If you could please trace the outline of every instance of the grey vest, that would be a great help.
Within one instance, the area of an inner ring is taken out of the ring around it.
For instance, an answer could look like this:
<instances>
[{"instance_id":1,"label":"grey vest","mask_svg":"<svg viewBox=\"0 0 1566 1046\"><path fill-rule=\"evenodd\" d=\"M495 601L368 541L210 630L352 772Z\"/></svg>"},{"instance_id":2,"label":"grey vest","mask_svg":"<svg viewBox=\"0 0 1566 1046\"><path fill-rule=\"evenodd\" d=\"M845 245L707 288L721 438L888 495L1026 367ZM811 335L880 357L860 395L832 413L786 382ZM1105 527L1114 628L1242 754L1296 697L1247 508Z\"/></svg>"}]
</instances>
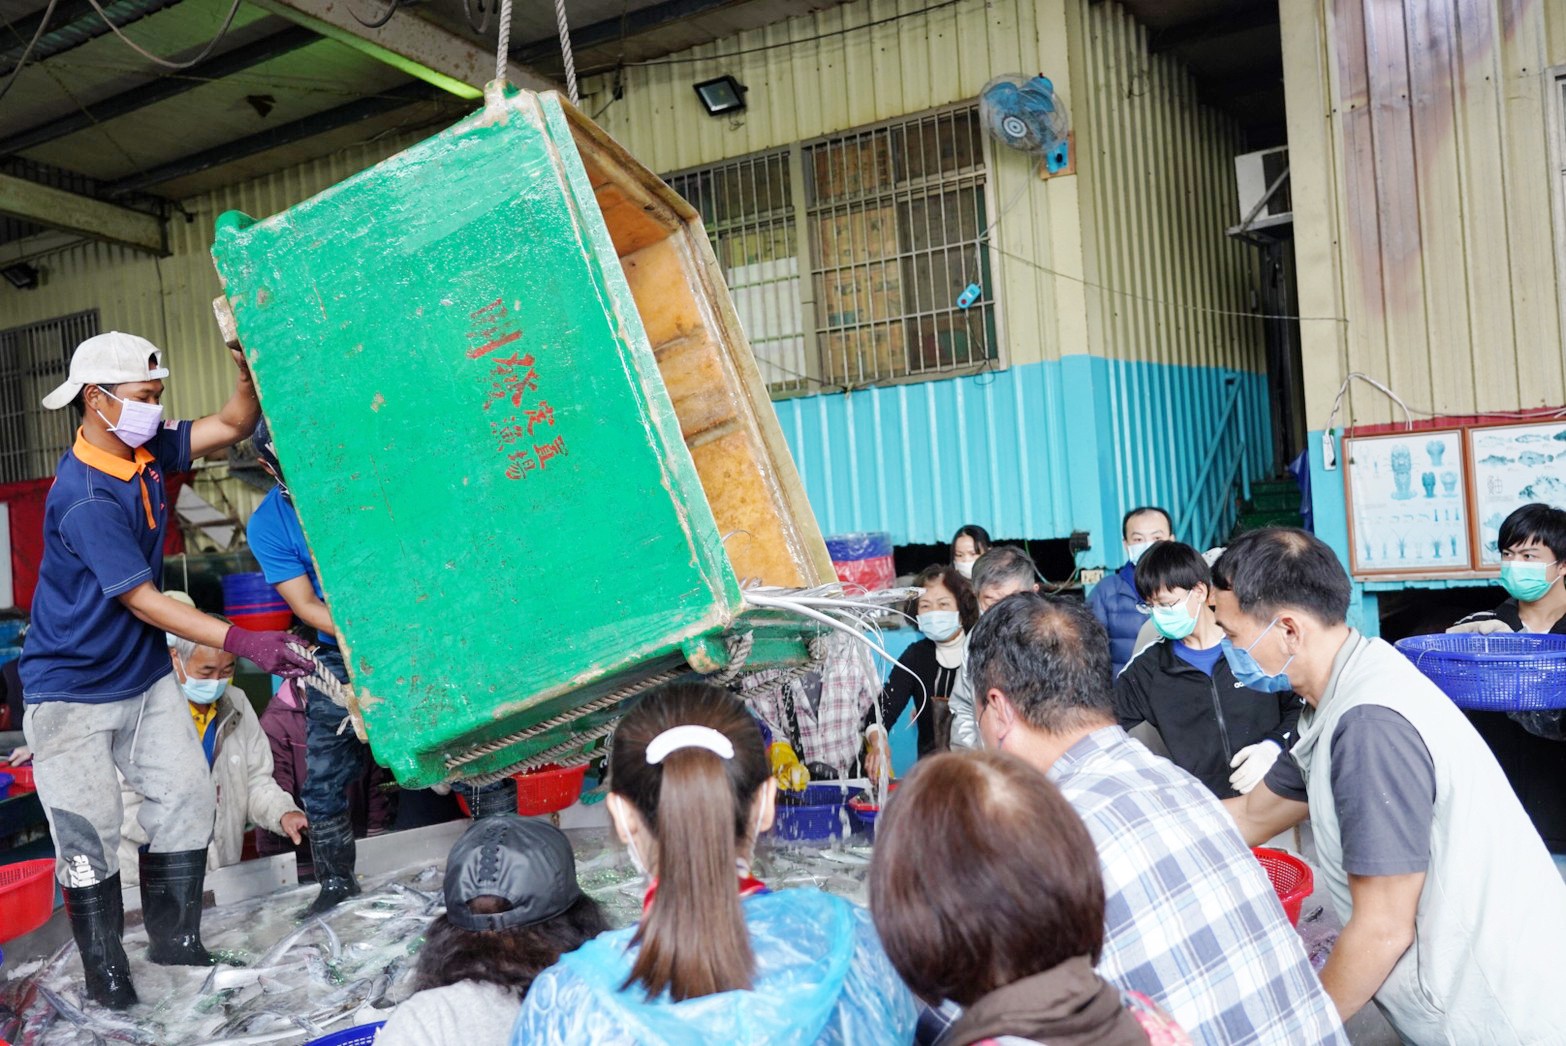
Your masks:
<instances>
[{"instance_id":1,"label":"grey vest","mask_svg":"<svg viewBox=\"0 0 1566 1046\"><path fill-rule=\"evenodd\" d=\"M1374 999L1403 1038L1416 1044L1566 1043L1566 885L1490 751L1452 702L1390 644L1352 632L1321 704L1302 715L1300 739L1292 750L1305 778L1320 871L1336 907L1347 922L1352 904L1332 783L1331 737L1344 713L1361 704L1381 705L1402 715L1421 736L1434 764L1436 792L1430 863L1418 906L1415 942L1399 960Z\"/></svg>"}]
</instances>

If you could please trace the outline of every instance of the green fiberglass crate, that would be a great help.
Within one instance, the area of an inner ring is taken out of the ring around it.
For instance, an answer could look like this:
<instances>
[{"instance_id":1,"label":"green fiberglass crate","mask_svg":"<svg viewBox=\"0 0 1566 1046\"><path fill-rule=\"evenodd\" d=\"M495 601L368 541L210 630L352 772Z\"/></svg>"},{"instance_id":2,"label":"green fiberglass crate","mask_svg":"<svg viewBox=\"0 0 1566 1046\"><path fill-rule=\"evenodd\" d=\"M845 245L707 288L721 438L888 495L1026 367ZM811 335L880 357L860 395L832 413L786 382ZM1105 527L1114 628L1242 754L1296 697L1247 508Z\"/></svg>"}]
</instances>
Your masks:
<instances>
[{"instance_id":1,"label":"green fiberglass crate","mask_svg":"<svg viewBox=\"0 0 1566 1046\"><path fill-rule=\"evenodd\" d=\"M350 665L364 728L376 757L409 787L494 773L527 760L580 761L586 746L606 731L625 694L692 667L708 673L724 667L743 604L740 579L804 588L831 580L831 566L696 213L557 96L509 91L460 124L277 215L257 221L233 212L219 219L213 255L225 289L218 316L249 358L289 485ZM752 665L804 656L798 627L747 614Z\"/></svg>"}]
</instances>

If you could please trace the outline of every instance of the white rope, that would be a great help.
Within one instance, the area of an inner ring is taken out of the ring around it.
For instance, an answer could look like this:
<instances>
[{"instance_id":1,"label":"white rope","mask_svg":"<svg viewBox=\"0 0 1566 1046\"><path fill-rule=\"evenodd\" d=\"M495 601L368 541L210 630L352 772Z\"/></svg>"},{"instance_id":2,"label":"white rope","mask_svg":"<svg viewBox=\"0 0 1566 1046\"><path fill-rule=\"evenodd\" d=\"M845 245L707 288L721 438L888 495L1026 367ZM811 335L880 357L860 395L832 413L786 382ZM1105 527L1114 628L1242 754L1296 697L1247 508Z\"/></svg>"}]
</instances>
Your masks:
<instances>
[{"instance_id":1,"label":"white rope","mask_svg":"<svg viewBox=\"0 0 1566 1046\"><path fill-rule=\"evenodd\" d=\"M188 60L179 62L169 60L149 52L130 39L104 11L98 0L89 0L90 4L104 22L122 42L144 58L162 67L177 71L191 68L207 58L229 29L236 15L240 5L240 0L234 0L222 25L216 34L206 45L199 54Z\"/></svg>"},{"instance_id":2,"label":"white rope","mask_svg":"<svg viewBox=\"0 0 1566 1046\"><path fill-rule=\"evenodd\" d=\"M512 0L501 0L500 4L495 79L502 83L506 81L509 61L509 45L511 29Z\"/></svg>"},{"instance_id":3,"label":"white rope","mask_svg":"<svg viewBox=\"0 0 1566 1046\"><path fill-rule=\"evenodd\" d=\"M579 104L577 80L564 0L555 0L555 9L562 54L568 96L574 106Z\"/></svg>"}]
</instances>

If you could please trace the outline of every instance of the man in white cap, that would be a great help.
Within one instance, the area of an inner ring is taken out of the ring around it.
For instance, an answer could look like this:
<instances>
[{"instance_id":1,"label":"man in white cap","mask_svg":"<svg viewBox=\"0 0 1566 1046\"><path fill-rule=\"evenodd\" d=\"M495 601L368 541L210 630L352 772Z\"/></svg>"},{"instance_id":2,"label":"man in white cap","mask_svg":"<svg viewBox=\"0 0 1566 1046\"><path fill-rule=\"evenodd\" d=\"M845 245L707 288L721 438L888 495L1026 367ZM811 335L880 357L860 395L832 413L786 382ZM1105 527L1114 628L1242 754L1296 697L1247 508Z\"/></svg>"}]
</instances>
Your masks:
<instances>
[{"instance_id":1,"label":"man in white cap","mask_svg":"<svg viewBox=\"0 0 1566 1046\"><path fill-rule=\"evenodd\" d=\"M121 822L120 773L145 798L139 818L149 840L139 866L149 959L163 965L203 965L213 961L200 942L200 910L207 849L213 830L215 797L186 701L173 677L165 633L247 657L268 672L297 676L310 664L286 633L251 632L229 626L161 593L162 555L170 517L163 477L249 436L260 413L256 393L241 354L236 389L220 412L194 421L164 421L160 403L167 375L158 349L144 338L111 331L84 341L73 354L68 380L42 401L51 410L74 404L82 419L74 445L62 458L46 501L44 551L20 668L26 705L23 727L34 761L36 786L56 844L58 880L83 962L88 995L104 1005L123 1009L137 1001L125 952L118 855Z\"/></svg>"}]
</instances>

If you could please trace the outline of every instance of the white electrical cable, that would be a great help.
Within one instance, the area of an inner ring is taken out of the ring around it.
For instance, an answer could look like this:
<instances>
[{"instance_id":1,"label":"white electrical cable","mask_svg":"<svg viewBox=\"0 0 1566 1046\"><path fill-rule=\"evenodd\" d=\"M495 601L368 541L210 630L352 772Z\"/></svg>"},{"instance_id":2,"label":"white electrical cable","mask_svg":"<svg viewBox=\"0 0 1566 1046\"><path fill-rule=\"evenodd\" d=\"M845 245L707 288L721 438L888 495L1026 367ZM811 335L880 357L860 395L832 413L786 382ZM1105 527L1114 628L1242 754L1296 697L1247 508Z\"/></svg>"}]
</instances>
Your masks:
<instances>
[{"instance_id":1,"label":"white electrical cable","mask_svg":"<svg viewBox=\"0 0 1566 1046\"><path fill-rule=\"evenodd\" d=\"M188 69L205 60L228 31L240 6L240 0L235 0L217 33L195 57L184 61L172 61L151 53L130 39L106 13L98 0L89 0L90 4L104 22L121 41L142 57L162 67L176 71Z\"/></svg>"},{"instance_id":2,"label":"white electrical cable","mask_svg":"<svg viewBox=\"0 0 1566 1046\"><path fill-rule=\"evenodd\" d=\"M1441 413L1417 407L1411 407L1395 392L1384 383L1362 372L1352 371L1347 374L1336 395L1325 429L1328 434L1332 432L1345 397L1352 383L1357 380L1368 384L1385 395L1400 407L1404 413L1406 430L1413 430L1413 415L1431 418L1442 417ZM1515 411L1489 411L1481 410L1473 413L1482 416L1524 420L1566 417L1566 409L1553 410Z\"/></svg>"},{"instance_id":3,"label":"white electrical cable","mask_svg":"<svg viewBox=\"0 0 1566 1046\"><path fill-rule=\"evenodd\" d=\"M501 0L500 4L496 59L496 81L503 83L506 81L509 62L509 45L511 29L512 0Z\"/></svg>"},{"instance_id":4,"label":"white electrical cable","mask_svg":"<svg viewBox=\"0 0 1566 1046\"><path fill-rule=\"evenodd\" d=\"M555 0L555 9L568 95L573 105L579 105L578 89L573 50L570 38L568 22L565 7L565 0Z\"/></svg>"}]
</instances>

